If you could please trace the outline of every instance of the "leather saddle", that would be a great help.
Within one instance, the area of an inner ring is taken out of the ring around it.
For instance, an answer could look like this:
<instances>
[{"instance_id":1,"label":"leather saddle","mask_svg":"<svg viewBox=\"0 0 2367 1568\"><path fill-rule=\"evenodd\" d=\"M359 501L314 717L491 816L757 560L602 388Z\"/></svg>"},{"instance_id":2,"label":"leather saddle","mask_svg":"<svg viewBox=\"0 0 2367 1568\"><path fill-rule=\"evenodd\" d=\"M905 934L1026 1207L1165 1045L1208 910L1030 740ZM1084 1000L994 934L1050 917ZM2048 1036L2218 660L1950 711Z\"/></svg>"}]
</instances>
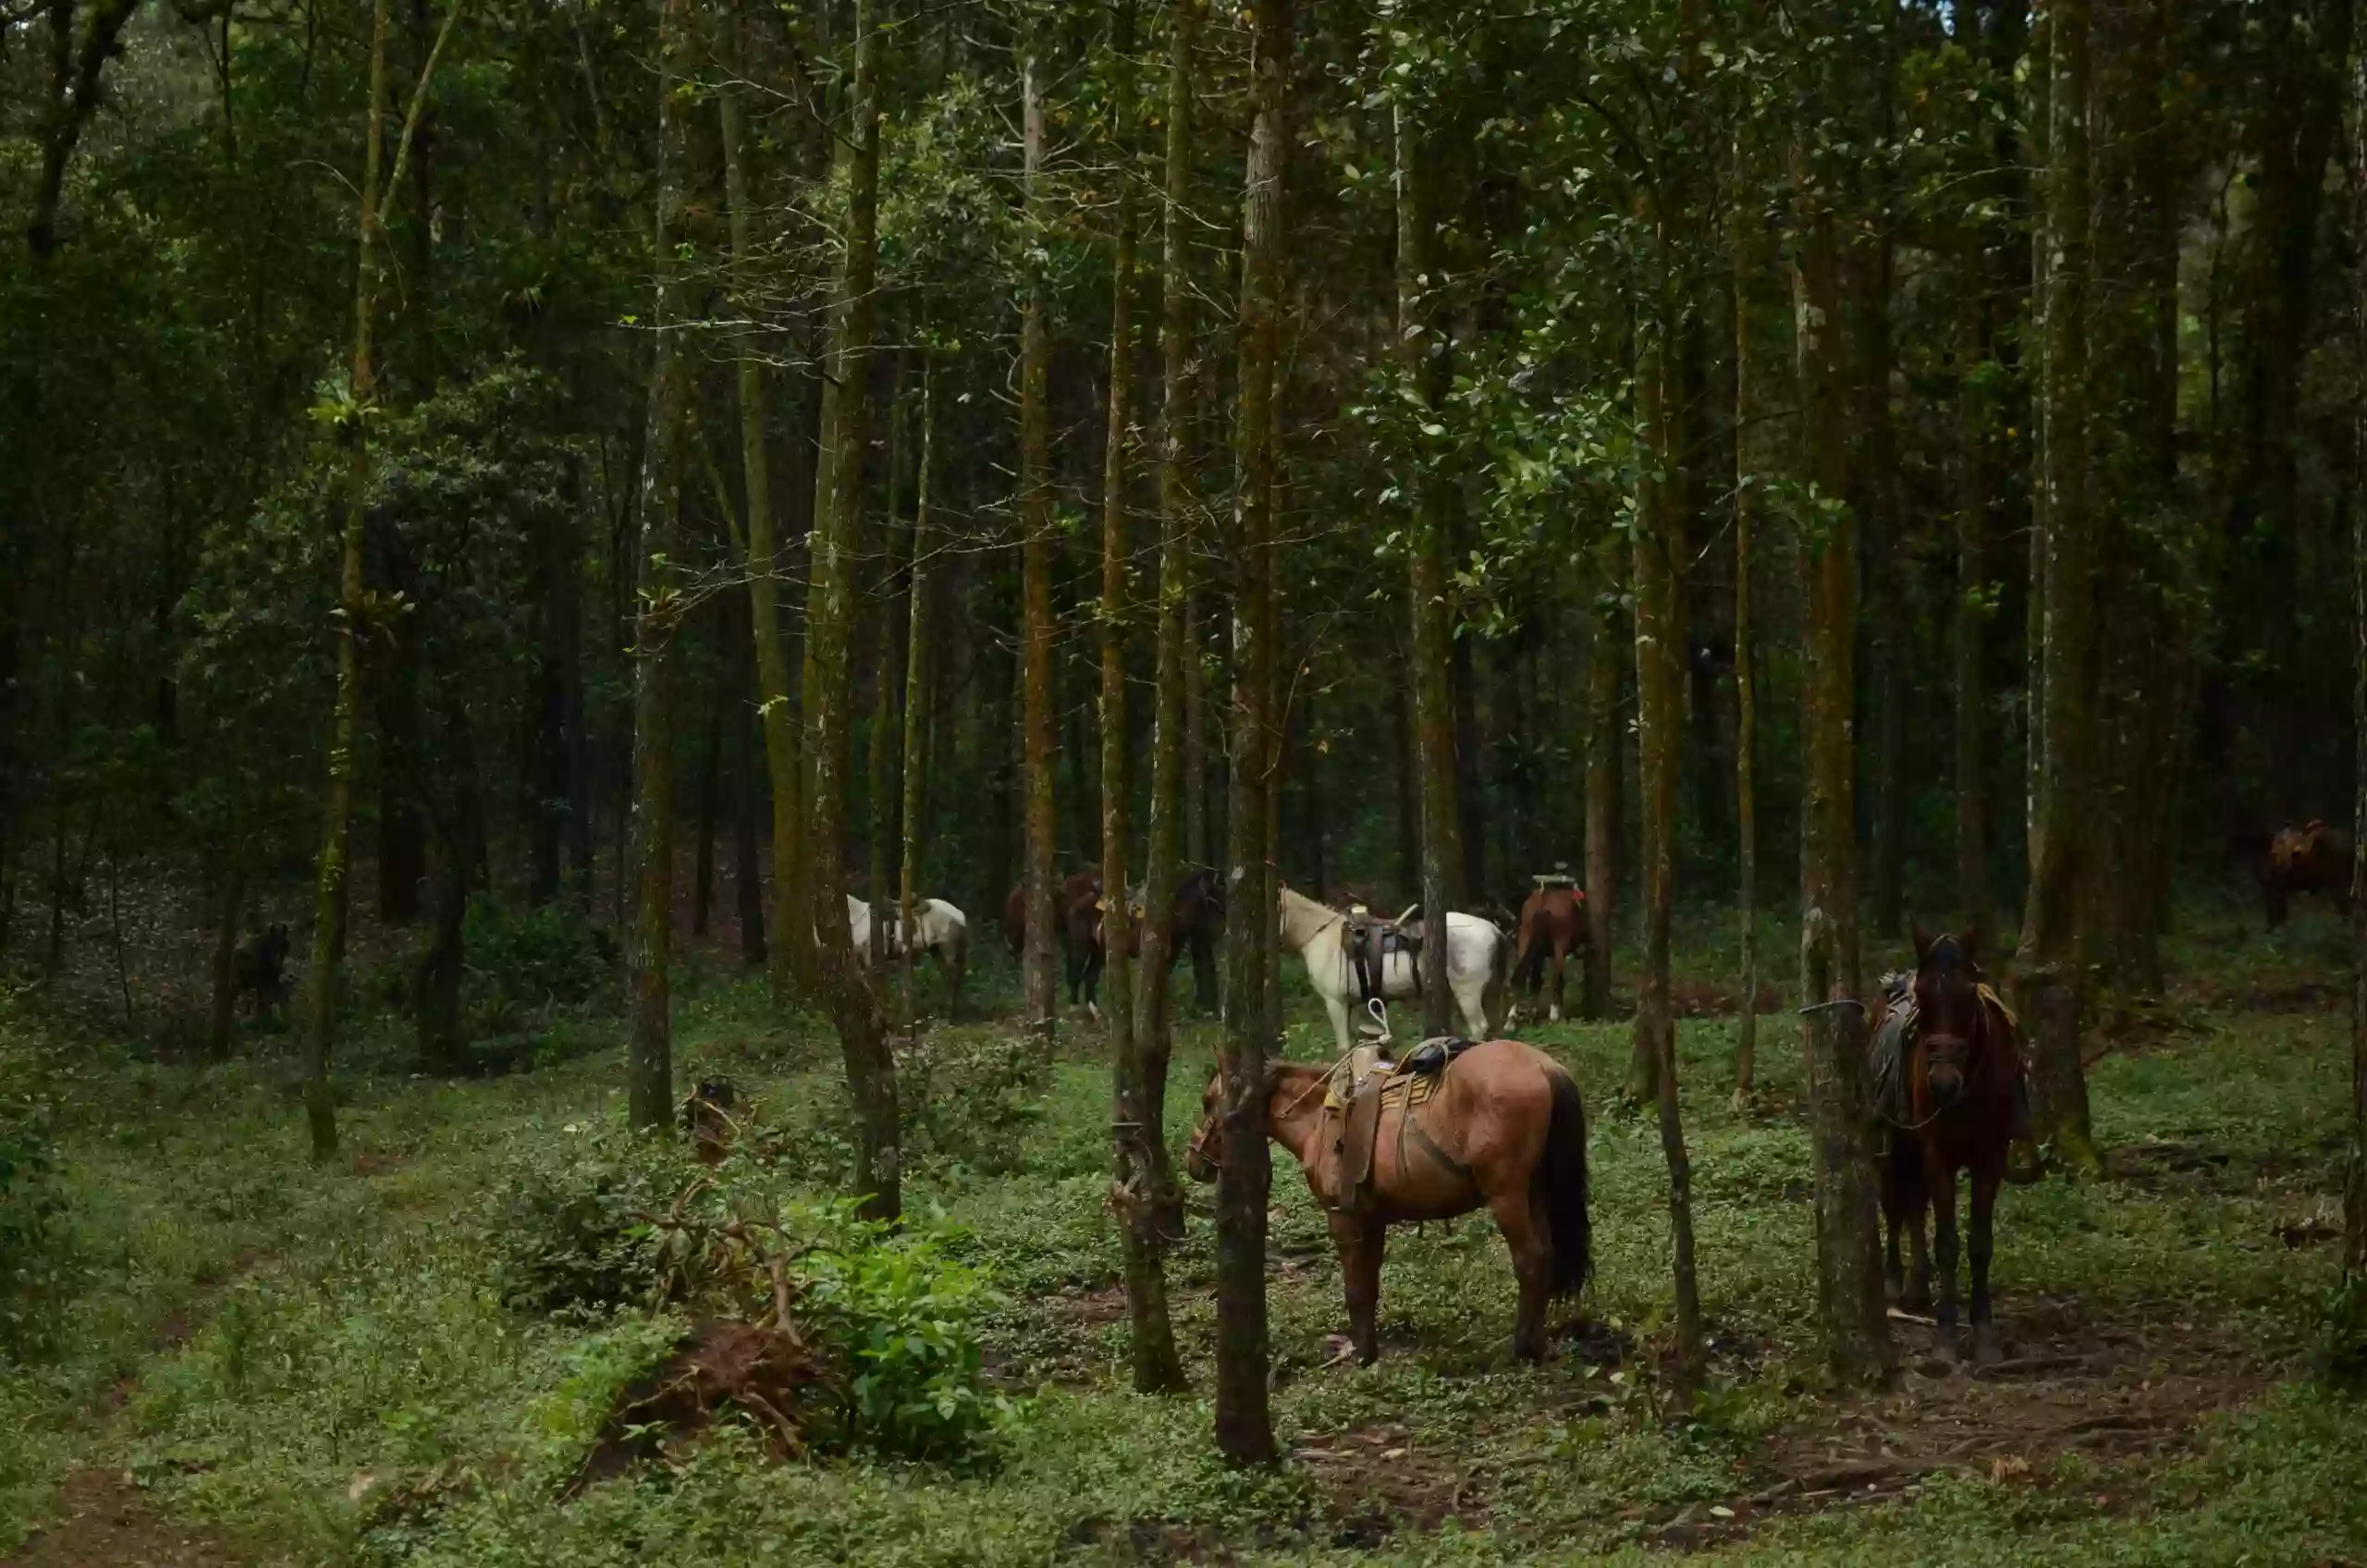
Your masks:
<instances>
[{"instance_id":1,"label":"leather saddle","mask_svg":"<svg viewBox=\"0 0 2367 1568\"><path fill-rule=\"evenodd\" d=\"M1380 917L1361 902L1349 907L1343 929L1343 939L1360 1001L1385 999L1385 983L1390 957L1403 954L1412 974L1415 996L1421 996L1420 954L1426 928L1416 906L1394 921Z\"/></svg>"},{"instance_id":2,"label":"leather saddle","mask_svg":"<svg viewBox=\"0 0 2367 1568\"><path fill-rule=\"evenodd\" d=\"M1354 1049L1335 1072L1325 1102L1326 1131L1331 1134L1331 1174L1327 1201L1335 1210L1355 1211L1366 1201L1383 1111L1392 1100L1402 1103L1406 1122L1417 1107L1427 1100L1448 1066L1476 1042L1453 1035L1425 1040L1394 1062L1382 1053L1388 1043L1385 1035Z\"/></svg>"}]
</instances>

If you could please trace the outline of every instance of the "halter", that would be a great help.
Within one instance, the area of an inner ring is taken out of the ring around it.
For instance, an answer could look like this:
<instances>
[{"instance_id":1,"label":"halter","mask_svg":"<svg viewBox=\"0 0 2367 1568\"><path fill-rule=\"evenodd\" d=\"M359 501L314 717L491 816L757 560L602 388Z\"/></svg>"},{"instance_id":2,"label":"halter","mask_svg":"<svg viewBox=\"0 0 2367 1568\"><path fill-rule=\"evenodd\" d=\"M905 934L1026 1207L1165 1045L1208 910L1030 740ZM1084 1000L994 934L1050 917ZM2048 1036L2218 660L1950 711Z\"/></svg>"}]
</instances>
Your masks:
<instances>
[{"instance_id":1,"label":"halter","mask_svg":"<svg viewBox=\"0 0 2367 1568\"><path fill-rule=\"evenodd\" d=\"M1992 1026L1989 1003L1976 982L1975 990L1975 1017L1972 1032L1965 1036L1968 1057L1972 1057L1980 1046L1987 1042ZM1907 1075L1908 1093L1911 1100L1914 1080L1911 1063L1913 1055L1922 1037L1920 1014L1919 1010L1918 1027L1903 1044L1904 1058L1900 1067ZM1956 1107L1953 1105L1940 1106L1919 1120L1905 1121L1884 1117L1893 1126L1910 1133L1919 1132ZM1962 946L1952 934L1944 934L1932 944L1934 949L1943 941L1949 943L1962 955Z\"/></svg>"},{"instance_id":2,"label":"halter","mask_svg":"<svg viewBox=\"0 0 2367 1568\"><path fill-rule=\"evenodd\" d=\"M1207 1153L1206 1143L1210 1133L1216 1130L1220 1119L1213 1116L1205 1119L1186 1145L1186 1161L1196 1157L1216 1170L1222 1170L1222 1160ZM1282 1110L1279 1117L1286 1118L1294 1113L1309 1096L1322 1088L1348 1058L1344 1054L1316 1075ZM1269 1128L1278 1118L1269 1110Z\"/></svg>"}]
</instances>

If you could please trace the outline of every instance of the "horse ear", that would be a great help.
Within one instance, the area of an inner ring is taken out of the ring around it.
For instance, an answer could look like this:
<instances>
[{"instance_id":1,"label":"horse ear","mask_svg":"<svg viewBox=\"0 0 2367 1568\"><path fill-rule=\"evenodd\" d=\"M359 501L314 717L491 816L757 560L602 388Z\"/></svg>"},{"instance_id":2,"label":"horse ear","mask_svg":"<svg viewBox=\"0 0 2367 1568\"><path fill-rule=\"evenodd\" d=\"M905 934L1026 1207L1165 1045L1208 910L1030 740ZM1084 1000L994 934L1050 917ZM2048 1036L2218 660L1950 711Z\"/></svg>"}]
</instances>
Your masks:
<instances>
[{"instance_id":1,"label":"horse ear","mask_svg":"<svg viewBox=\"0 0 2367 1568\"><path fill-rule=\"evenodd\" d=\"M1930 949L1932 938L1919 920L1911 922L1911 935L1915 951L1919 963Z\"/></svg>"}]
</instances>

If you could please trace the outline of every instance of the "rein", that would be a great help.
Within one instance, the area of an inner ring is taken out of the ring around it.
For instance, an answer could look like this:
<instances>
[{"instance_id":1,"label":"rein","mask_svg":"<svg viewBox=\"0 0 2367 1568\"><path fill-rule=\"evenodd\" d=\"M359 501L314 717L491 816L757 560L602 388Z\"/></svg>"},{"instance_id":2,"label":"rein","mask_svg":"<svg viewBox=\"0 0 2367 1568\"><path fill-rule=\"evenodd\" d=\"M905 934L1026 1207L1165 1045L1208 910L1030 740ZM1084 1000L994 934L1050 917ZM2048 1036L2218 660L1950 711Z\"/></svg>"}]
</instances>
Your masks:
<instances>
[{"instance_id":1,"label":"rein","mask_svg":"<svg viewBox=\"0 0 2367 1568\"><path fill-rule=\"evenodd\" d=\"M1343 1055L1313 1078L1282 1110L1279 1118L1269 1106L1269 1131L1276 1121L1291 1116L1303 1105L1308 1096L1325 1086L1349 1057ZM1218 1117L1205 1119L1186 1145L1187 1158L1196 1158L1204 1161L1212 1169L1222 1169L1222 1160L1207 1153L1206 1142L1218 1124Z\"/></svg>"},{"instance_id":2,"label":"rein","mask_svg":"<svg viewBox=\"0 0 2367 1568\"><path fill-rule=\"evenodd\" d=\"M1991 1006L1985 996L1976 993L1977 1018L1974 1034L1968 1041L1976 1047L1976 1060L1986 1054L1980 1047L1994 1048L1992 1037ZM1884 1116L1881 1119L1903 1132L1919 1133L1957 1107L1942 1105L1919 1120L1906 1121ZM1905 1042L1902 1070L1907 1073L1908 1093L1911 1101L1914 1080L1912 1062L1921 1035L1919 1015L1917 1031Z\"/></svg>"}]
</instances>

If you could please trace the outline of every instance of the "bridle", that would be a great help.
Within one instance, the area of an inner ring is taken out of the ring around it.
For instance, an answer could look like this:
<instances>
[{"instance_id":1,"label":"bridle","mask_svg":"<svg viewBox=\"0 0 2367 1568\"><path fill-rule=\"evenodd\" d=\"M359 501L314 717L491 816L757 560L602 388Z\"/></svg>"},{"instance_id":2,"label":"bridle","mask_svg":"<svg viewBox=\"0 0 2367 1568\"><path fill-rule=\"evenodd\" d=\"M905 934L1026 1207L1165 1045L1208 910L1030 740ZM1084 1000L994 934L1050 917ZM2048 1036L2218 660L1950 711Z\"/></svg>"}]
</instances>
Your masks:
<instances>
[{"instance_id":1,"label":"bridle","mask_svg":"<svg viewBox=\"0 0 2367 1568\"><path fill-rule=\"evenodd\" d=\"M1974 1019L1970 1032L1963 1036L1967 1060L1965 1077L1969 1084L1972 1064L1985 1060L1985 1047L1992 1047L1990 1008L1976 981L1973 1000ZM1919 1009L1916 1029L1904 1045L1907 1059L1901 1066L1907 1073L1910 1104L1915 1078L1913 1064L1915 1053L1922 1047L1926 1037L1921 1027L1922 1019ZM1892 1121L1892 1124L1908 1133L1919 1132L1956 1107L1954 1102L1937 1107L1927 1116L1909 1121ZM1934 1038L1951 1038L1943 1035Z\"/></svg>"},{"instance_id":2,"label":"bridle","mask_svg":"<svg viewBox=\"0 0 2367 1568\"><path fill-rule=\"evenodd\" d=\"M1220 1118L1215 1115L1206 1116L1187 1144L1185 1151L1187 1164L1196 1158L1212 1170L1221 1170L1223 1161L1207 1151L1207 1141L1220 1125ZM1347 1058L1343 1057L1329 1068L1315 1074L1282 1110L1278 1116L1269 1108L1269 1125L1294 1115L1309 1096L1325 1086L1340 1065ZM1270 1101L1272 1091L1269 1087L1268 1093Z\"/></svg>"}]
</instances>

